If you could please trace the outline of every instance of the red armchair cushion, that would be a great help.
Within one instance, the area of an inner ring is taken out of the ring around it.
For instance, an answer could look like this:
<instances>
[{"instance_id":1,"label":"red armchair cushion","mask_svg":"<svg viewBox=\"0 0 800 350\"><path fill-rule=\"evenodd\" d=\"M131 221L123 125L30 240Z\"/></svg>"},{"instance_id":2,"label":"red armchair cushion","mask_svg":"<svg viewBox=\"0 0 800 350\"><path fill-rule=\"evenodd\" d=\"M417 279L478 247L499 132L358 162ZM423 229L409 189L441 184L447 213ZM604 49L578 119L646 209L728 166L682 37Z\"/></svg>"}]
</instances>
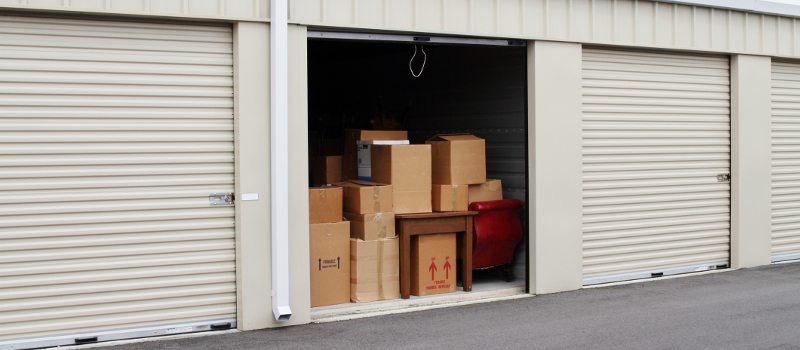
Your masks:
<instances>
[{"instance_id":1,"label":"red armchair cushion","mask_svg":"<svg viewBox=\"0 0 800 350\"><path fill-rule=\"evenodd\" d=\"M516 246L522 239L522 227L519 214L523 204L514 198L494 201L476 202L470 203L469 210L480 212L475 216L474 223L473 268L484 268L512 263Z\"/></svg>"}]
</instances>

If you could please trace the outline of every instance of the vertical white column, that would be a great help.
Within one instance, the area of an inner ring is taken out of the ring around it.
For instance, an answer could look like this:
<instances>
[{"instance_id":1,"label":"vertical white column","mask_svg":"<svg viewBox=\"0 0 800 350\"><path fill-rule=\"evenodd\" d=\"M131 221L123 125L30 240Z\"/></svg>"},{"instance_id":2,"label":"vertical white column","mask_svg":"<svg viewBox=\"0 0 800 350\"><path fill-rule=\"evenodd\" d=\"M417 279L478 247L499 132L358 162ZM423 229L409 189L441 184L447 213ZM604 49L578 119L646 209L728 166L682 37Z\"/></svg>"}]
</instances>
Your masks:
<instances>
[{"instance_id":1,"label":"vertical white column","mask_svg":"<svg viewBox=\"0 0 800 350\"><path fill-rule=\"evenodd\" d=\"M535 41L528 46L528 127L530 207L530 250L529 273L531 293L541 294L580 289L582 285L582 187L581 58L581 45L574 43Z\"/></svg>"},{"instance_id":2,"label":"vertical white column","mask_svg":"<svg viewBox=\"0 0 800 350\"><path fill-rule=\"evenodd\" d=\"M270 118L271 122L270 153L271 165L270 169L271 179L271 224L272 247L271 251L272 263L272 308L275 319L279 321L287 321L292 315L290 304L288 200L289 202L289 172L288 85L288 0L271 0L270 15L270 56L271 80L270 91L271 109Z\"/></svg>"},{"instance_id":3,"label":"vertical white column","mask_svg":"<svg viewBox=\"0 0 800 350\"><path fill-rule=\"evenodd\" d=\"M771 260L771 93L771 58L763 56L736 55L731 58L731 140L732 144L731 181L732 202L731 207L731 268L743 268L769 264Z\"/></svg>"},{"instance_id":4,"label":"vertical white column","mask_svg":"<svg viewBox=\"0 0 800 350\"><path fill-rule=\"evenodd\" d=\"M268 154L270 149L269 100L269 44L269 27L267 23L239 22L234 26L235 113L236 176L235 185L237 197L236 204L237 310L237 328L247 330L269 327L272 323L270 295L270 239L270 183ZM258 200L240 201L242 192L258 193Z\"/></svg>"}]
</instances>

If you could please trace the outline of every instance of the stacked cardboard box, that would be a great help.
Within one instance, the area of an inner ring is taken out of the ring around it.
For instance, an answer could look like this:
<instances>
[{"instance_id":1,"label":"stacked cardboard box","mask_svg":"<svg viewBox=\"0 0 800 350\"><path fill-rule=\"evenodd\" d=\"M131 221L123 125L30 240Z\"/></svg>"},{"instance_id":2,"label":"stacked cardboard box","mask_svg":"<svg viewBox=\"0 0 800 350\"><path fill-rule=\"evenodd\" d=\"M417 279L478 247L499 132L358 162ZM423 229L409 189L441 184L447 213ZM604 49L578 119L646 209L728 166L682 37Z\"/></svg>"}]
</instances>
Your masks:
<instances>
[{"instance_id":1,"label":"stacked cardboard box","mask_svg":"<svg viewBox=\"0 0 800 350\"><path fill-rule=\"evenodd\" d=\"M502 184L501 180L495 179L488 179L485 183L469 185L468 194L468 202L470 203L482 201L491 201L503 199L502 188Z\"/></svg>"},{"instance_id":2,"label":"stacked cardboard box","mask_svg":"<svg viewBox=\"0 0 800 350\"><path fill-rule=\"evenodd\" d=\"M431 182L431 145L374 145L371 150L372 172L373 181L381 183L391 184L393 188L393 200L394 212L398 214L431 212L432 187Z\"/></svg>"},{"instance_id":3,"label":"stacked cardboard box","mask_svg":"<svg viewBox=\"0 0 800 350\"><path fill-rule=\"evenodd\" d=\"M358 141L375 140L408 140L408 135L407 131L397 130L370 130L346 129L344 139L344 150L342 160L342 178L346 180L358 179Z\"/></svg>"},{"instance_id":4,"label":"stacked cardboard box","mask_svg":"<svg viewBox=\"0 0 800 350\"><path fill-rule=\"evenodd\" d=\"M358 165L357 174L358 179L367 181L371 180L371 151L372 145L392 145L409 144L409 140L359 140L357 143L357 161Z\"/></svg>"},{"instance_id":5,"label":"stacked cardboard box","mask_svg":"<svg viewBox=\"0 0 800 350\"><path fill-rule=\"evenodd\" d=\"M311 174L311 183L317 185L322 185L333 184L341 181L342 177L342 155L331 155L329 156L313 156L310 166Z\"/></svg>"},{"instance_id":6,"label":"stacked cardboard box","mask_svg":"<svg viewBox=\"0 0 800 350\"><path fill-rule=\"evenodd\" d=\"M446 233L445 234L421 235L413 238L412 247L412 259L411 294L420 296L453 292L456 288L456 233Z\"/></svg>"},{"instance_id":7,"label":"stacked cardboard box","mask_svg":"<svg viewBox=\"0 0 800 350\"><path fill-rule=\"evenodd\" d=\"M486 176L485 140L470 134L439 134L426 141L432 148L432 186L433 211L466 211L469 203L468 194L469 185L485 183Z\"/></svg>"},{"instance_id":8,"label":"stacked cardboard box","mask_svg":"<svg viewBox=\"0 0 800 350\"><path fill-rule=\"evenodd\" d=\"M367 302L388 299L399 298L399 245L395 229L395 215L393 211L393 193L392 186L362 181L350 181L340 183L344 190L344 203L345 215L351 223L350 230L350 300L354 302Z\"/></svg>"},{"instance_id":9,"label":"stacked cardboard box","mask_svg":"<svg viewBox=\"0 0 800 350\"><path fill-rule=\"evenodd\" d=\"M325 187L309 188L309 213L310 271L311 307L344 303L349 302L350 292L349 278L350 274L350 252L349 239L350 223L343 220L342 204L343 192L341 187L327 186Z\"/></svg>"}]
</instances>

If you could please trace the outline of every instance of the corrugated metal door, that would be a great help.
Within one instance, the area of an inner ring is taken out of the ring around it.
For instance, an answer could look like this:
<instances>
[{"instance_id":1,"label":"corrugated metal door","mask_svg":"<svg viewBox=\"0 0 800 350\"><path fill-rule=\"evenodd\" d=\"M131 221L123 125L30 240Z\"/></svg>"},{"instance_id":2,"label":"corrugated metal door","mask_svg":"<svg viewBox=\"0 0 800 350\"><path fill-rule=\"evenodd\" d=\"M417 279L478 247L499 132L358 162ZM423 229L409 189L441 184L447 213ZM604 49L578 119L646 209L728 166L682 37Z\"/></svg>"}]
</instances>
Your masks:
<instances>
[{"instance_id":1,"label":"corrugated metal door","mask_svg":"<svg viewBox=\"0 0 800 350\"><path fill-rule=\"evenodd\" d=\"M800 258L800 73L800 63L772 62L772 227L772 258L774 262Z\"/></svg>"},{"instance_id":2,"label":"corrugated metal door","mask_svg":"<svg viewBox=\"0 0 800 350\"><path fill-rule=\"evenodd\" d=\"M230 26L173 25L7 16L0 16L0 261L0 349L63 344L84 336L86 341L120 338L119 334L138 336L209 329L209 323L235 323L236 313L234 234L234 207L209 205L209 193L233 192L234 180L232 36Z\"/></svg>"},{"instance_id":3,"label":"corrugated metal door","mask_svg":"<svg viewBox=\"0 0 800 350\"><path fill-rule=\"evenodd\" d=\"M730 164L730 99L729 59L724 57L585 49L583 55L583 265L585 285L712 269L729 264L730 220L730 187L729 178Z\"/></svg>"}]
</instances>

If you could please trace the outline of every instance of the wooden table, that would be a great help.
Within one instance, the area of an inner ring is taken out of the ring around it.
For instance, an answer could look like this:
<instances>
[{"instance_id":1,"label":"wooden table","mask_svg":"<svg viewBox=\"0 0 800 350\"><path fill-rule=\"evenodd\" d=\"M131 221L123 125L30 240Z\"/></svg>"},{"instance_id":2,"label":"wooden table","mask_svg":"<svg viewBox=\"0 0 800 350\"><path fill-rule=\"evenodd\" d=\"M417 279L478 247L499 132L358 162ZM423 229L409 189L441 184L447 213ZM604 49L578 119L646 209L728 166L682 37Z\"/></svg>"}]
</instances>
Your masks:
<instances>
[{"instance_id":1,"label":"wooden table","mask_svg":"<svg viewBox=\"0 0 800 350\"><path fill-rule=\"evenodd\" d=\"M411 214L396 214L396 227L400 242L400 290L402 299L410 298L411 280L411 244L412 236L431 234L454 233L458 234L458 252L462 260L462 283L464 291L472 291L472 256L473 234L473 216L479 213L474 211L465 211L463 212L442 212Z\"/></svg>"}]
</instances>

